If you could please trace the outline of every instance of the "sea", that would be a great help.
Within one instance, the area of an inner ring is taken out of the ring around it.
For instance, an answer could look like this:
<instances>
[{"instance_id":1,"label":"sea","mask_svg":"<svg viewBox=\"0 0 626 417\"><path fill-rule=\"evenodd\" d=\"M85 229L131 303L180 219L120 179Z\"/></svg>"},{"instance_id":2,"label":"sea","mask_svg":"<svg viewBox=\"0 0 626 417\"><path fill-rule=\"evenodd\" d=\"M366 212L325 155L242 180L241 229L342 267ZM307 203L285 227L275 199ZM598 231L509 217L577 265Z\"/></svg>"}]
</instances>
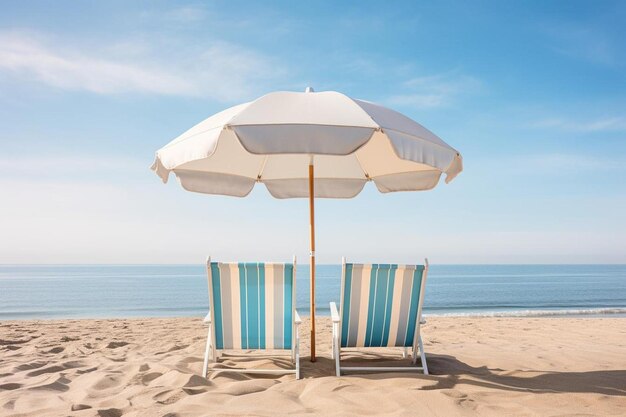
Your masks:
<instances>
[{"instance_id":1,"label":"sea","mask_svg":"<svg viewBox=\"0 0 626 417\"><path fill-rule=\"evenodd\" d=\"M203 265L0 265L0 320L33 319L151 317L205 317L208 306L206 269ZM576 316L626 317L626 265L431 265L426 288L424 310L425 316L532 316L541 317ZM329 301L339 301L341 265L318 265L316 281L316 315L329 315ZM309 270L307 265L298 265L297 278L297 308L301 315L309 315Z\"/></svg>"}]
</instances>

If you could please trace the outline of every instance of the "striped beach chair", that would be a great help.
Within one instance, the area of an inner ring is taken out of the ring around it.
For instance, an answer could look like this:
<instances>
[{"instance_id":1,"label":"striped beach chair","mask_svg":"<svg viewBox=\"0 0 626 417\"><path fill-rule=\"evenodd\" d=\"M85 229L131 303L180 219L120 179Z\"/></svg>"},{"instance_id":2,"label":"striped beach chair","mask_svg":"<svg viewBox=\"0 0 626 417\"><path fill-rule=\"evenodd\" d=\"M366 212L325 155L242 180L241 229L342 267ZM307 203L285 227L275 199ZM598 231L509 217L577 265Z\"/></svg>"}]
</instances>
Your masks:
<instances>
[{"instance_id":1,"label":"striped beach chair","mask_svg":"<svg viewBox=\"0 0 626 417\"><path fill-rule=\"evenodd\" d=\"M223 263L207 261L208 284L210 307L204 321L208 324L208 331L202 377L206 377L209 361L218 361L218 351L231 350L265 350L269 351L284 350L290 351L295 369L252 369L212 368L211 372L238 372L252 374L276 374L295 373L297 380L300 376L299 355L299 325L301 321L295 307L296 263L295 256L292 263Z\"/></svg>"},{"instance_id":2,"label":"striped beach chair","mask_svg":"<svg viewBox=\"0 0 626 417\"><path fill-rule=\"evenodd\" d=\"M428 260L422 265L370 264L362 264L346 263L345 257L342 261L341 301L341 309L339 313L334 302L330 303L333 328L332 352L336 367L336 375L340 376L342 371L412 371L421 370L428 375L428 369L420 332L421 317L425 286L428 269ZM412 347L412 362L414 366L404 367L341 367L341 349L352 348L373 348L375 347L395 347L402 348L404 358L408 347ZM416 366L418 351L421 358L421 366Z\"/></svg>"}]
</instances>

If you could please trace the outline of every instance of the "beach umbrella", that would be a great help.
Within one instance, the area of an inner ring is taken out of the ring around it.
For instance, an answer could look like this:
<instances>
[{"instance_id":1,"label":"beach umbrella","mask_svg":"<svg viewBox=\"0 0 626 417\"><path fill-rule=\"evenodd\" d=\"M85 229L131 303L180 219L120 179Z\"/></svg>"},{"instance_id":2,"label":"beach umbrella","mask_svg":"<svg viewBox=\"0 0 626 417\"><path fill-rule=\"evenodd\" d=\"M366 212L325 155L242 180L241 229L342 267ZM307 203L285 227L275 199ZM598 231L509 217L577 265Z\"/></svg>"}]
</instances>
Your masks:
<instances>
[{"instance_id":1,"label":"beach umbrella","mask_svg":"<svg viewBox=\"0 0 626 417\"><path fill-rule=\"evenodd\" d=\"M351 198L359 194L367 182L372 182L381 193L428 190L437 186L442 174L446 175L445 181L449 182L463 170L461 154L421 125L400 113L371 102L355 99L334 91L315 92L308 87L305 92L272 92L252 101L226 109L202 121L157 151L152 168L165 183L172 171L184 189L195 192L243 197L250 193L255 184L262 182L274 198L308 198L310 209L310 268L311 360L315 361L315 247L314 198Z\"/></svg>"}]
</instances>

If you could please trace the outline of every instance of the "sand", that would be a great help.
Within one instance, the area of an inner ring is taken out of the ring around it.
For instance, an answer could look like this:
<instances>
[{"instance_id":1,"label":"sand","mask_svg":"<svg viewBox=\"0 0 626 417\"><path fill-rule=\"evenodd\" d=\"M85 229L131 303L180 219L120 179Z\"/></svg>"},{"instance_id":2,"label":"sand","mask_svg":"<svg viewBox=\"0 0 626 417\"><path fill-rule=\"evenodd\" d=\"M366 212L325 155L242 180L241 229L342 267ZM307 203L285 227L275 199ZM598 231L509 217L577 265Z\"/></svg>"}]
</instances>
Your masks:
<instances>
[{"instance_id":1,"label":"sand","mask_svg":"<svg viewBox=\"0 0 626 417\"><path fill-rule=\"evenodd\" d=\"M396 373L364 374L335 377L330 355L330 321L323 317L318 324L318 361L313 365L308 359L308 321L301 331L303 338L302 380L295 381L293 376L248 376L229 373L210 374L208 380L200 377L206 332L200 319L131 319L109 320L0 321L0 416L142 416L325 415L350 416L373 415L398 416L549 416L626 415L626 318L430 318L423 330L431 375ZM349 355L352 362L405 364L398 351L387 350L375 354L357 353ZM277 367L283 362L264 358L242 360L229 355L222 366Z\"/></svg>"}]
</instances>

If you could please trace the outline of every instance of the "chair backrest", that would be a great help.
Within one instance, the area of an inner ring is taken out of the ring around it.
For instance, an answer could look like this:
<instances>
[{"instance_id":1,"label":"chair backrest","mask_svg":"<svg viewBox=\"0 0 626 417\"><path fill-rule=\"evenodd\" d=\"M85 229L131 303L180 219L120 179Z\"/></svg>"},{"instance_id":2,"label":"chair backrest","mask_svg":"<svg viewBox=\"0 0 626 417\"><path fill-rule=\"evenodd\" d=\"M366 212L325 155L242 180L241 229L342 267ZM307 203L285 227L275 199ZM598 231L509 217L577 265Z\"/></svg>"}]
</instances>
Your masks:
<instances>
[{"instance_id":1,"label":"chair backrest","mask_svg":"<svg viewBox=\"0 0 626 417\"><path fill-rule=\"evenodd\" d=\"M426 278L426 268L422 265L363 264L344 263L342 275L341 312L341 347L405 347L413 345L420 319Z\"/></svg>"},{"instance_id":2,"label":"chair backrest","mask_svg":"<svg viewBox=\"0 0 626 417\"><path fill-rule=\"evenodd\" d=\"M273 263L228 263L208 262L209 299L216 344L216 349L291 349L293 344L293 334L295 291L295 264Z\"/></svg>"}]
</instances>

